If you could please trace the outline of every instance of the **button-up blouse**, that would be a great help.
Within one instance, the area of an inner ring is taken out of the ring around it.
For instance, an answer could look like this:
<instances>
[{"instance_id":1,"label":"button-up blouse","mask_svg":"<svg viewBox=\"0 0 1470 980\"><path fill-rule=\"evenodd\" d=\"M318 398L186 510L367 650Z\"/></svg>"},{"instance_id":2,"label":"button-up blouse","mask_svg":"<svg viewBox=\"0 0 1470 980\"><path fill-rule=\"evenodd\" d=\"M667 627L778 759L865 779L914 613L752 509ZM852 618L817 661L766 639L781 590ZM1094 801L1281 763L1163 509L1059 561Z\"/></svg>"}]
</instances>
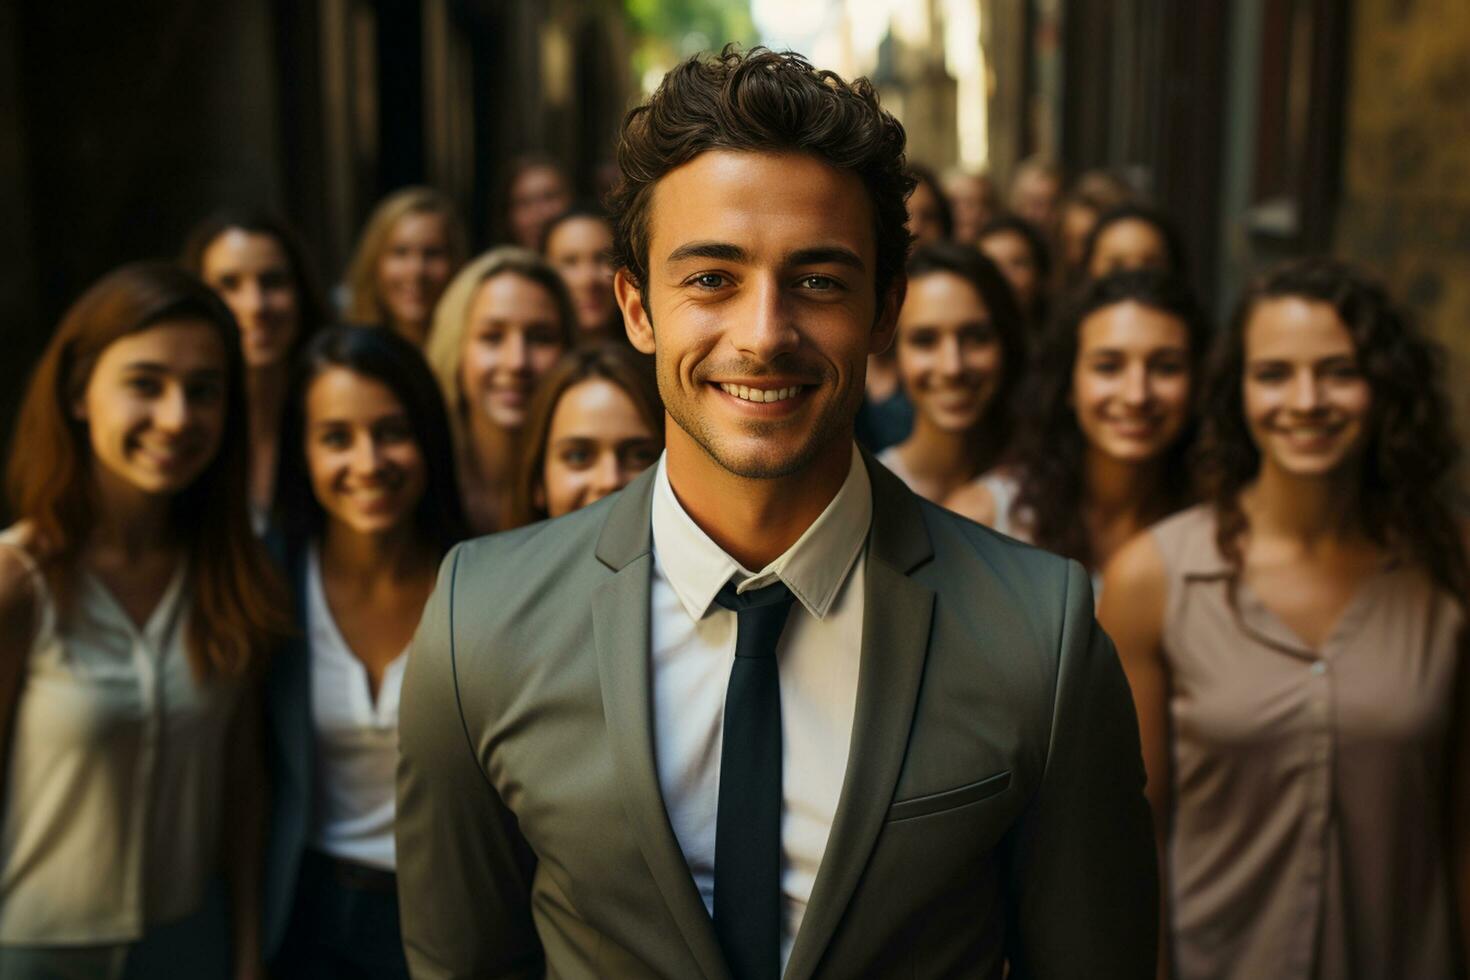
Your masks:
<instances>
[{"instance_id":1,"label":"button-up blouse","mask_svg":"<svg viewBox=\"0 0 1470 980\"><path fill-rule=\"evenodd\" d=\"M31 566L38 622L16 708L0 836L0 945L77 945L134 942L151 926L182 918L200 907L208 879L219 867L225 734L237 701L237 685L222 681L197 682L186 657L188 577L182 564L141 631L98 579L84 572L78 575L76 592L62 617L39 571L9 535L0 535L0 544Z\"/></svg>"},{"instance_id":2,"label":"button-up blouse","mask_svg":"<svg viewBox=\"0 0 1470 980\"><path fill-rule=\"evenodd\" d=\"M1454 975L1455 937L1447 814L1459 639L1464 622L1460 607L1416 566L1390 562L1364 582L1319 650L1303 643L1243 581L1229 599L1231 569L1216 547L1214 511L1201 505L1153 528L1169 577L1163 646L1171 682L1173 824L1168 857L1175 977L1183 978L1441 977Z\"/></svg>"}]
</instances>

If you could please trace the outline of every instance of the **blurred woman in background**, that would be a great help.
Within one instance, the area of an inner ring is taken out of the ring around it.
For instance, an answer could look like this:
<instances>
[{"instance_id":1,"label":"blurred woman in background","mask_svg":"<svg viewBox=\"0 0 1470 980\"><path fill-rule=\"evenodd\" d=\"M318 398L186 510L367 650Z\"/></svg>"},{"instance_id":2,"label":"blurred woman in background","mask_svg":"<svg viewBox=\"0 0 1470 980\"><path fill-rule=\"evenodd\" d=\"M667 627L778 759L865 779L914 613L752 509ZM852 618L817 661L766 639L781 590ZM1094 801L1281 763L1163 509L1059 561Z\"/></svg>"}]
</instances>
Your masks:
<instances>
[{"instance_id":1,"label":"blurred woman in background","mask_svg":"<svg viewBox=\"0 0 1470 980\"><path fill-rule=\"evenodd\" d=\"M530 406L508 528L561 516L592 503L624 487L641 472L655 463L663 448L664 414L651 362L626 344L605 343L570 351L542 377Z\"/></svg>"},{"instance_id":2,"label":"blurred woman in background","mask_svg":"<svg viewBox=\"0 0 1470 980\"><path fill-rule=\"evenodd\" d=\"M995 265L971 247L948 242L918 245L907 262L908 288L898 321L895 345L899 373L916 413L913 432L906 440L879 453L878 458L916 492L934 502L944 503L953 493L996 465L1012 435L1012 396L1025 368L1024 327L1011 288Z\"/></svg>"},{"instance_id":3,"label":"blurred woman in background","mask_svg":"<svg viewBox=\"0 0 1470 980\"><path fill-rule=\"evenodd\" d=\"M230 308L239 327L244 366L250 452L249 500L253 527L263 534L272 507L281 414L291 363L312 334L327 321L327 310L316 279L296 234L282 219L264 210L221 210L196 225L186 240L182 260L185 267L214 289Z\"/></svg>"},{"instance_id":4,"label":"blurred woman in background","mask_svg":"<svg viewBox=\"0 0 1470 980\"><path fill-rule=\"evenodd\" d=\"M347 301L344 312L347 321L359 324L389 327L418 347L424 343L436 305L453 275L465 260L466 246L464 227L453 202L439 191L425 187L408 187L389 195L375 207L360 236L346 274Z\"/></svg>"},{"instance_id":5,"label":"blurred woman in background","mask_svg":"<svg viewBox=\"0 0 1470 980\"><path fill-rule=\"evenodd\" d=\"M1129 202L1132 192L1128 185L1107 171L1093 169L1079 176L1063 199L1059 210L1058 239L1061 266L1058 284L1065 287L1076 283L1080 277L1088 238L1102 215Z\"/></svg>"},{"instance_id":6,"label":"blurred woman in background","mask_svg":"<svg viewBox=\"0 0 1470 980\"><path fill-rule=\"evenodd\" d=\"M915 181L915 185L907 200L908 216L908 228L917 244L951 239L953 234L953 220L950 206L933 171L923 165L910 163L909 174Z\"/></svg>"},{"instance_id":7,"label":"blurred woman in background","mask_svg":"<svg viewBox=\"0 0 1470 980\"><path fill-rule=\"evenodd\" d=\"M612 256L613 231L604 212L592 206L580 205L567 210L551 220L546 227L541 244L541 253L547 262L560 273L572 298L578 321L578 343L625 339L621 316L614 297Z\"/></svg>"},{"instance_id":8,"label":"blurred woman in background","mask_svg":"<svg viewBox=\"0 0 1470 980\"><path fill-rule=\"evenodd\" d=\"M1248 290L1215 351L1206 395L1201 460L1205 502L1161 524L1123 548L1108 568L1100 618L1117 645L1136 700L1164 875L1164 967L1177 978L1448 977L1462 974L1467 939L1465 902L1470 893L1470 717L1463 657L1469 585L1463 526L1452 503L1456 443L1435 350L1396 311L1380 287L1341 262L1310 258L1273 270Z\"/></svg>"},{"instance_id":9,"label":"blurred woman in background","mask_svg":"<svg viewBox=\"0 0 1470 980\"><path fill-rule=\"evenodd\" d=\"M956 169L946 174L942 188L944 194L950 206L953 219L953 240L961 244L974 246L984 225L994 217L998 209L998 195L994 183L989 174Z\"/></svg>"},{"instance_id":10,"label":"blurred woman in background","mask_svg":"<svg viewBox=\"0 0 1470 980\"><path fill-rule=\"evenodd\" d=\"M471 262L452 282L438 308L425 352L446 401L455 441L462 497L472 532L489 533L506 525L521 439L536 382L573 343L578 327L573 303L559 274L533 252L507 245L493 250Z\"/></svg>"},{"instance_id":11,"label":"blurred woman in background","mask_svg":"<svg viewBox=\"0 0 1470 980\"><path fill-rule=\"evenodd\" d=\"M1119 271L1142 269L1152 269L1181 277L1187 274L1181 240L1168 217L1154 208L1137 204L1127 204L1103 213L1086 239L1080 267L1088 278L1097 279Z\"/></svg>"},{"instance_id":12,"label":"blurred woman in background","mask_svg":"<svg viewBox=\"0 0 1470 980\"><path fill-rule=\"evenodd\" d=\"M1013 465L987 475L951 498L953 509L1006 533L1078 561L1096 572L1118 548L1144 528L1189 504L1191 497L1186 457L1193 440L1198 367L1209 326L1185 285L1148 270L1112 276L1091 284L1050 327L1034 363L1022 401L1027 407Z\"/></svg>"},{"instance_id":13,"label":"blurred woman in background","mask_svg":"<svg viewBox=\"0 0 1470 980\"><path fill-rule=\"evenodd\" d=\"M568 209L572 202L571 183L557 162L549 156L534 154L515 158L509 162L501 183L503 203L495 240L535 250L542 243L547 225L554 217Z\"/></svg>"},{"instance_id":14,"label":"blurred woman in background","mask_svg":"<svg viewBox=\"0 0 1470 980\"><path fill-rule=\"evenodd\" d=\"M1012 215L1001 215L987 223L981 230L978 242L979 250L996 265L1010 283L1030 333L1040 332L1046 320L1048 307L1047 294L1051 278L1050 254L1046 242L1030 223Z\"/></svg>"},{"instance_id":15,"label":"blurred woman in background","mask_svg":"<svg viewBox=\"0 0 1470 980\"><path fill-rule=\"evenodd\" d=\"M309 343L293 377L283 423L279 525L296 596L298 636L273 664L268 693L272 817L266 868L264 949L278 978L406 978L408 974L398 927L394 825L398 703L408 646L446 550L465 535L447 419L437 384L414 346L391 332L359 327L334 327Z\"/></svg>"},{"instance_id":16,"label":"blurred woman in background","mask_svg":"<svg viewBox=\"0 0 1470 980\"><path fill-rule=\"evenodd\" d=\"M259 867L265 786L259 747L258 682L263 660L285 634L286 593L250 530L246 501L248 454L240 341L231 312L208 287L180 268L152 263L125 266L97 282L68 310L35 371L22 407L8 473L10 505L20 522L0 535L0 767L6 768L0 811L0 975L7 977L259 977Z\"/></svg>"}]
</instances>

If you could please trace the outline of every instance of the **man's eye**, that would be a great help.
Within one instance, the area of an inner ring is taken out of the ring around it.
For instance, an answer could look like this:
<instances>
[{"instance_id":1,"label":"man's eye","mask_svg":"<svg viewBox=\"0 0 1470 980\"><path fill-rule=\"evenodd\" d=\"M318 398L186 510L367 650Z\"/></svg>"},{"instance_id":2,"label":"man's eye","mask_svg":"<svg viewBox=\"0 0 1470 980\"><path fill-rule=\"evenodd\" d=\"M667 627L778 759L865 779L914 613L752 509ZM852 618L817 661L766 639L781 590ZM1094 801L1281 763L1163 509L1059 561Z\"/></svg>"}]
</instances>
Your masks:
<instances>
[{"instance_id":1,"label":"man's eye","mask_svg":"<svg viewBox=\"0 0 1470 980\"><path fill-rule=\"evenodd\" d=\"M837 288L839 284L836 280L828 276L822 275L809 275L801 278L801 285L808 290L819 291L829 291Z\"/></svg>"},{"instance_id":2,"label":"man's eye","mask_svg":"<svg viewBox=\"0 0 1470 980\"><path fill-rule=\"evenodd\" d=\"M704 273L694 276L689 282L704 289L717 289L726 284L726 280L723 275L716 273Z\"/></svg>"}]
</instances>

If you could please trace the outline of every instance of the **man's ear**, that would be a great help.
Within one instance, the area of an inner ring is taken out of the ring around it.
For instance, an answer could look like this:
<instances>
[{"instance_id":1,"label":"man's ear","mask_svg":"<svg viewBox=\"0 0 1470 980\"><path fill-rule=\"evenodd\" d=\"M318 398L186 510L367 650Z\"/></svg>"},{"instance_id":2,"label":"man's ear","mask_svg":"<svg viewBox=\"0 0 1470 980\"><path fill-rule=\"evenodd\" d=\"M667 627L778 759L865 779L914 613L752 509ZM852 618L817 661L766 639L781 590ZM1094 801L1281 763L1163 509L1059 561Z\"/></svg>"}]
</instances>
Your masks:
<instances>
[{"instance_id":1,"label":"man's ear","mask_svg":"<svg viewBox=\"0 0 1470 980\"><path fill-rule=\"evenodd\" d=\"M654 333L650 315L641 289L624 268L615 272L614 283L615 297L622 312L626 334L633 347L642 353L652 356L655 352Z\"/></svg>"},{"instance_id":2,"label":"man's ear","mask_svg":"<svg viewBox=\"0 0 1470 980\"><path fill-rule=\"evenodd\" d=\"M908 281L905 273L899 272L894 278L887 291L881 299L871 338L870 354L878 355L887 351L893 343L898 317L906 295Z\"/></svg>"}]
</instances>

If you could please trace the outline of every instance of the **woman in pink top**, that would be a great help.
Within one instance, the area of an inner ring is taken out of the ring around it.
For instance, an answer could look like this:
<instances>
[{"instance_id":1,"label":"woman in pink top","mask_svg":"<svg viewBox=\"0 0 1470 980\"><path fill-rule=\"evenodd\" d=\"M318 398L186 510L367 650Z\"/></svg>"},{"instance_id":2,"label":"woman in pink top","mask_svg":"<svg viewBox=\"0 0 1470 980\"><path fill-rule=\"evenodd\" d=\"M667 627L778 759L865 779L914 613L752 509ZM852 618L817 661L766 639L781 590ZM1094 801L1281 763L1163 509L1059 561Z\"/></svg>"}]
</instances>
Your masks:
<instances>
[{"instance_id":1,"label":"woman in pink top","mask_svg":"<svg viewBox=\"0 0 1470 980\"><path fill-rule=\"evenodd\" d=\"M1341 262L1316 258L1277 268L1248 291L1217 350L1206 393L1201 467L1206 503L1167 520L1122 548L1107 569L1100 618L1117 645L1135 695L1162 855L1166 936L1161 971L1180 978L1448 977L1458 974L1464 936L1454 897L1470 880L1464 747L1467 727L1460 660L1470 572L1448 491L1457 450L1432 348L1396 313L1381 289Z\"/></svg>"}]
</instances>

